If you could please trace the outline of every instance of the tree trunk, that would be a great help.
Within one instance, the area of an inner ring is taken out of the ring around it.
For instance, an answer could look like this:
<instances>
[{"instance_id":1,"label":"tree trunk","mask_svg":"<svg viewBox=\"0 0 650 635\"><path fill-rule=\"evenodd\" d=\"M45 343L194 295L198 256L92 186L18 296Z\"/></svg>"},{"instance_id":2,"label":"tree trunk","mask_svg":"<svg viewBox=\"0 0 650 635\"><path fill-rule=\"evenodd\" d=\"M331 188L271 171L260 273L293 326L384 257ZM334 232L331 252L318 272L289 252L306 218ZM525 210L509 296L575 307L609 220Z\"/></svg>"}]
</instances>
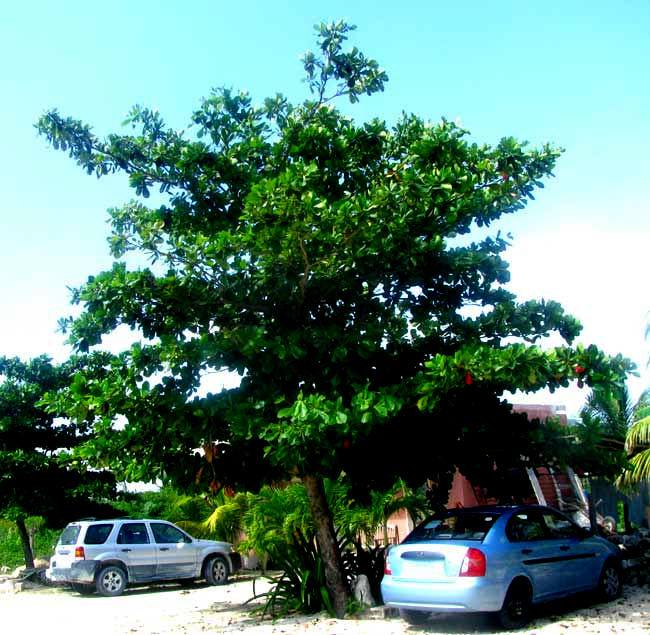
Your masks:
<instances>
[{"instance_id":1,"label":"tree trunk","mask_svg":"<svg viewBox=\"0 0 650 635\"><path fill-rule=\"evenodd\" d=\"M302 479L306 489L309 501L311 513L316 531L316 536L323 561L326 584L336 617L340 618L344 617L347 608L348 590L343 575L342 561L335 534L331 515L326 498L322 479L307 474Z\"/></svg>"},{"instance_id":2,"label":"tree trunk","mask_svg":"<svg viewBox=\"0 0 650 635\"><path fill-rule=\"evenodd\" d=\"M15 520L22 543L26 569L34 568L33 552L30 544L29 535L22 517Z\"/></svg>"}]
</instances>

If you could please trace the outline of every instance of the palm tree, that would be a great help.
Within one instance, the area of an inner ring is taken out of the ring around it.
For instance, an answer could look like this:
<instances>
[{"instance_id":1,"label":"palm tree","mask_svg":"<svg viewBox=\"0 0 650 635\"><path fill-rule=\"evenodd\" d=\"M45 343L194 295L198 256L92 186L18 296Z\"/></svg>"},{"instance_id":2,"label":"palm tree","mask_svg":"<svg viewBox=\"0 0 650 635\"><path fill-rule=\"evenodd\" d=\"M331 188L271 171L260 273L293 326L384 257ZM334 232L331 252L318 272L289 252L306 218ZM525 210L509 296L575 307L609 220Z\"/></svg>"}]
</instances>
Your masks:
<instances>
[{"instance_id":1,"label":"palm tree","mask_svg":"<svg viewBox=\"0 0 650 635\"><path fill-rule=\"evenodd\" d=\"M589 428L598 428L602 436L616 446L618 441L622 448L629 425L633 423L636 406L633 404L626 386L612 390L596 389L590 394L585 405L580 413L582 424Z\"/></svg>"},{"instance_id":2,"label":"palm tree","mask_svg":"<svg viewBox=\"0 0 650 635\"><path fill-rule=\"evenodd\" d=\"M630 467L623 472L616 483L621 487L628 489L644 481L650 480L650 389L645 390L634 408L632 420L627 432L625 446L629 456Z\"/></svg>"},{"instance_id":3,"label":"palm tree","mask_svg":"<svg viewBox=\"0 0 650 635\"><path fill-rule=\"evenodd\" d=\"M642 482L650 480L650 387L642 393L634 409L633 417L627 430L625 446L628 453L630 466L621 475L617 481L617 485L623 489L630 489ZM650 319L646 325L645 336L647 340L650 336ZM650 367L650 357L646 365Z\"/></svg>"},{"instance_id":4,"label":"palm tree","mask_svg":"<svg viewBox=\"0 0 650 635\"><path fill-rule=\"evenodd\" d=\"M624 386L607 389L595 389L589 396L580 413L580 421L573 429L577 443L569 444L567 462L577 468L590 474L592 478L597 477L614 483L628 464L625 448L626 433L634 418L635 406L629 396L628 389Z\"/></svg>"},{"instance_id":5,"label":"palm tree","mask_svg":"<svg viewBox=\"0 0 650 635\"><path fill-rule=\"evenodd\" d=\"M249 497L248 493L226 494L221 490L216 494L209 497L192 496L183 501L181 511L189 511L184 520L179 520L177 524L198 537L220 540L235 543L240 541L243 530L243 518L248 507ZM196 514L190 513L193 508L197 508L203 512L198 519ZM210 514L205 518L206 511Z\"/></svg>"},{"instance_id":6,"label":"palm tree","mask_svg":"<svg viewBox=\"0 0 650 635\"><path fill-rule=\"evenodd\" d=\"M429 513L428 502L424 494L409 488L400 478L393 487L386 492L371 492L369 505L351 505L345 508L340 516L336 519L339 531L347 535L351 542L360 541L366 543L370 542L379 528L383 529L384 537L384 544L388 545L387 522L392 514L405 508L414 525L421 518Z\"/></svg>"}]
</instances>

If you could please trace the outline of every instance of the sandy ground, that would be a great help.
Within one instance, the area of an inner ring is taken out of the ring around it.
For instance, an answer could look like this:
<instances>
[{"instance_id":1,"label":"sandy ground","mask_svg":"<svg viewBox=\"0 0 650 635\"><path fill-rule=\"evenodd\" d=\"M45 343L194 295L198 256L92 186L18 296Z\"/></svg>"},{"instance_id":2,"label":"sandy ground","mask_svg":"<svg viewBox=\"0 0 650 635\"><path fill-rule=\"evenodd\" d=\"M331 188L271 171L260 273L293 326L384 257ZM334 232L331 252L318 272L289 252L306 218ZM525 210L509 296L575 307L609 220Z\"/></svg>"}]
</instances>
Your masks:
<instances>
[{"instance_id":1,"label":"sandy ground","mask_svg":"<svg viewBox=\"0 0 650 635\"><path fill-rule=\"evenodd\" d=\"M263 580L244 576L223 587L212 587L198 582L189 589L174 585L128 590L122 597L108 598L96 596L83 597L71 591L46 587L26 589L18 593L0 593L0 634L15 633L57 635L123 635L127 634L166 635L176 634L195 635L206 632L237 633L244 631L249 635L293 635L304 633L311 635L401 635L405 633L492 633L497 632L489 616L433 616L429 623L420 627L410 626L397 617L384 617L384 608L373 608L354 618L336 621L325 614L284 618L275 621L263 620L250 610L261 605L260 599L245 604L253 595L254 584L258 593L268 588ZM546 635L593 633L650 634L650 590L625 586L622 598L609 604L595 604L586 596L545 606L537 611L534 621L519 633Z\"/></svg>"}]
</instances>

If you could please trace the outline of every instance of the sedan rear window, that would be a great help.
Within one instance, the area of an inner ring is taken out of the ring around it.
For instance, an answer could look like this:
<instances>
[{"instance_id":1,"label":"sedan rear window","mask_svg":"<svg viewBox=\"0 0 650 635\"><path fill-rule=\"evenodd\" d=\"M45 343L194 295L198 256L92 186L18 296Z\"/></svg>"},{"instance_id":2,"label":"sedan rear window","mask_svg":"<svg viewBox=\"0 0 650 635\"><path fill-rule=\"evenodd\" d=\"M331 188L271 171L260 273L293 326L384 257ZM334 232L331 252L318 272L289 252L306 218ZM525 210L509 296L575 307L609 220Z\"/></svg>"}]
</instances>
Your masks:
<instances>
[{"instance_id":1,"label":"sedan rear window","mask_svg":"<svg viewBox=\"0 0 650 635\"><path fill-rule=\"evenodd\" d=\"M427 519L412 531L404 542L416 542L430 540L471 540L482 541L498 517L499 513L475 513L467 512L461 513L451 512L446 514L433 516Z\"/></svg>"}]
</instances>

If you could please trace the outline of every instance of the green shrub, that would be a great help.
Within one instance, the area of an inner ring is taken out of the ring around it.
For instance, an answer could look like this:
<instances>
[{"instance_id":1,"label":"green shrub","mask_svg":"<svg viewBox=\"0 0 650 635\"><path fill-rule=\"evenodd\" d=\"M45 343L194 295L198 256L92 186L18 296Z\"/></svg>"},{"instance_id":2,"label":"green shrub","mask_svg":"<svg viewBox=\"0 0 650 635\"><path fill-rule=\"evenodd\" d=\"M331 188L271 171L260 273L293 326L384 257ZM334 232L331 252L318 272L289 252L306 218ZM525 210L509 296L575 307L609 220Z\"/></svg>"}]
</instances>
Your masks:
<instances>
[{"instance_id":1,"label":"green shrub","mask_svg":"<svg viewBox=\"0 0 650 635\"><path fill-rule=\"evenodd\" d=\"M12 569L25 564L21 540L16 527L13 523L4 520L0 520L0 566L5 566ZM34 558L45 559L49 559L52 555L61 530L42 527L35 535L34 540Z\"/></svg>"}]
</instances>

